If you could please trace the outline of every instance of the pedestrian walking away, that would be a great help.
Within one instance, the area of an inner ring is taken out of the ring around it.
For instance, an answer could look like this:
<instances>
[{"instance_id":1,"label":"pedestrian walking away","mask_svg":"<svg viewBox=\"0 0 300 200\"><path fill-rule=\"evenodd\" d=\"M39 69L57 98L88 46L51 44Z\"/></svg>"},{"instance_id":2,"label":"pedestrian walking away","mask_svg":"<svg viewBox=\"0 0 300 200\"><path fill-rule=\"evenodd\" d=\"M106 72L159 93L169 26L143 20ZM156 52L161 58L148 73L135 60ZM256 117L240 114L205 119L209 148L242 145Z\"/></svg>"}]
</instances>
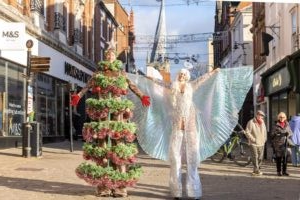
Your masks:
<instances>
[{"instance_id":1,"label":"pedestrian walking away","mask_svg":"<svg viewBox=\"0 0 300 200\"><path fill-rule=\"evenodd\" d=\"M141 112L134 112L134 120L137 120L139 129L138 138L139 143L145 152L152 157L168 161L170 164L170 171L169 186L171 195L174 199L189 198L200 199L202 196L202 187L197 169L201 161L214 154L229 137L238 120L238 113L251 86L252 80L252 67L237 67L239 68L218 69L210 72L194 80L190 81L190 72L185 68L180 70L177 75L171 86L167 86L157 80L152 80L141 76L133 75L130 77L140 86L142 91L147 91L153 103L151 105L146 116ZM185 185L182 184L182 165L186 165Z\"/></svg>"},{"instance_id":2,"label":"pedestrian walking away","mask_svg":"<svg viewBox=\"0 0 300 200\"><path fill-rule=\"evenodd\" d=\"M248 143L249 142L253 166L253 171L252 175L257 176L259 176L263 174L260 169L263 160L264 146L267 139L267 132L264 120L265 115L263 111L259 110L258 110L254 118L248 121L245 131L245 134L248 139Z\"/></svg>"}]
</instances>

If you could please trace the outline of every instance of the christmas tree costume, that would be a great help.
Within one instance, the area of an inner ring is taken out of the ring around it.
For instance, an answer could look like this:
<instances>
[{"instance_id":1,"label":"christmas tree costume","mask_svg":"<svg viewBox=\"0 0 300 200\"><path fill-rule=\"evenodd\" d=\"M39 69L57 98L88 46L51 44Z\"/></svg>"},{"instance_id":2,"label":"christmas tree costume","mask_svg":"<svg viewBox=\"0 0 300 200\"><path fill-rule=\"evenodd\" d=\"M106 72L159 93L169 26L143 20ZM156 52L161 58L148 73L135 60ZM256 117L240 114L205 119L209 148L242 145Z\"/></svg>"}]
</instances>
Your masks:
<instances>
[{"instance_id":1,"label":"christmas tree costume","mask_svg":"<svg viewBox=\"0 0 300 200\"><path fill-rule=\"evenodd\" d=\"M149 97L145 96L127 77L122 68L122 62L115 59L114 50L108 50L107 55L107 60L99 62L99 68L89 81L86 87L79 93L72 96L72 105L76 105L85 92L91 88L94 97L86 100L86 112L92 121L84 124L83 133L83 137L86 142L83 147L83 155L84 159L89 160L95 163L87 162L82 163L76 170L76 174L90 184L97 187L97 196L102 196L127 197L126 187L132 186L136 183L142 172L140 166L134 165L138 151L135 143L133 143L136 137L136 124L130 121L134 104L123 96L127 94L128 87L141 101L144 106L150 106Z\"/></svg>"}]
</instances>

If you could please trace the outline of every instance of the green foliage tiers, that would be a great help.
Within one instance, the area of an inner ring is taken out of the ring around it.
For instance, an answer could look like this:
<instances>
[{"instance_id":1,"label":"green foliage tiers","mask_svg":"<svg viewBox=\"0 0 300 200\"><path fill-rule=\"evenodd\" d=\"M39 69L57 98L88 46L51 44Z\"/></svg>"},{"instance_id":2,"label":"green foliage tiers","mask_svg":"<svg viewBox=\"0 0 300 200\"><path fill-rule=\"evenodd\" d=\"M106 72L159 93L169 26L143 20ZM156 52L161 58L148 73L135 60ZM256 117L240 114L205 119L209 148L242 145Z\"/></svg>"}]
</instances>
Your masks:
<instances>
[{"instance_id":1,"label":"green foliage tiers","mask_svg":"<svg viewBox=\"0 0 300 200\"><path fill-rule=\"evenodd\" d=\"M125 77L121 72L117 73L122 69L122 63L117 60L112 63L105 61L99 63L99 71L93 78L91 86L95 96L86 100L86 111L92 121L84 124L83 131L83 137L86 142L83 147L83 156L85 160L89 160L91 162L85 162L78 166L76 170L77 175L92 185L103 188L113 189L132 186L136 183L142 172L140 166L134 165L138 151L136 146L133 142L136 137L136 125L128 121L132 116L133 103L129 100L122 98L122 96L127 94L128 84ZM102 72L107 70L118 74L118 76L109 75ZM126 171L121 171L119 167L126 165Z\"/></svg>"}]
</instances>

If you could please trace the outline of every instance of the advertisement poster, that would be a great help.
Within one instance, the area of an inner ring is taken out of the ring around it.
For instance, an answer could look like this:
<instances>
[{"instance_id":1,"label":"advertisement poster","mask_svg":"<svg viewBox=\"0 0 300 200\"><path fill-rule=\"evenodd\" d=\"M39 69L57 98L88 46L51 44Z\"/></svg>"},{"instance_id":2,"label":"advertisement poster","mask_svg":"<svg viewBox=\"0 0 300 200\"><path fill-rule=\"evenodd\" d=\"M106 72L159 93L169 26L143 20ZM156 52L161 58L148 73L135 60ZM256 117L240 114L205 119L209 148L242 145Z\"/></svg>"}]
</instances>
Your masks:
<instances>
[{"instance_id":1,"label":"advertisement poster","mask_svg":"<svg viewBox=\"0 0 300 200\"><path fill-rule=\"evenodd\" d=\"M33 112L33 90L32 86L28 86L28 103L27 107L28 113L29 114Z\"/></svg>"},{"instance_id":2,"label":"advertisement poster","mask_svg":"<svg viewBox=\"0 0 300 200\"><path fill-rule=\"evenodd\" d=\"M12 103L8 103L8 109L6 110L8 118L8 132L10 136L20 136L21 134L22 125L23 121L24 111L21 105L21 102L17 103L16 101L15 103L11 102Z\"/></svg>"}]
</instances>

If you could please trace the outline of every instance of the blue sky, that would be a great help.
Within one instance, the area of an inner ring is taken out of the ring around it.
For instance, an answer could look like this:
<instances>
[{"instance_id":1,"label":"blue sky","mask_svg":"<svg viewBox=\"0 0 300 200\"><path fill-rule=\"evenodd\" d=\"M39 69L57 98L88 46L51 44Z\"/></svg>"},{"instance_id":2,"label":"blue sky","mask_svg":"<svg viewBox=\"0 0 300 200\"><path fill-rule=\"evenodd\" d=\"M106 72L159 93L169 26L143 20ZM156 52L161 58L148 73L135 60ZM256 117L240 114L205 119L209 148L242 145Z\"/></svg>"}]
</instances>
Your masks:
<instances>
[{"instance_id":1,"label":"blue sky","mask_svg":"<svg viewBox=\"0 0 300 200\"><path fill-rule=\"evenodd\" d=\"M167 28L167 34L173 35L202 33L213 32L214 28L214 24L215 2L208 1L197 5L194 3L187 5L184 0L165 0L166 10L165 9ZM160 3L155 0L119 0L128 13L132 7L135 14L135 35L154 35L159 13L159 9ZM207 53L207 42L196 43L191 43L183 45L179 45L176 49L170 50L172 52L192 54L200 54L200 58L201 62L207 60L207 55L202 55ZM136 65L141 69L144 70L146 61L147 52L135 52ZM178 65L172 64L171 70L175 71L183 66L182 60ZM130 1L131 7L128 5Z\"/></svg>"}]
</instances>

